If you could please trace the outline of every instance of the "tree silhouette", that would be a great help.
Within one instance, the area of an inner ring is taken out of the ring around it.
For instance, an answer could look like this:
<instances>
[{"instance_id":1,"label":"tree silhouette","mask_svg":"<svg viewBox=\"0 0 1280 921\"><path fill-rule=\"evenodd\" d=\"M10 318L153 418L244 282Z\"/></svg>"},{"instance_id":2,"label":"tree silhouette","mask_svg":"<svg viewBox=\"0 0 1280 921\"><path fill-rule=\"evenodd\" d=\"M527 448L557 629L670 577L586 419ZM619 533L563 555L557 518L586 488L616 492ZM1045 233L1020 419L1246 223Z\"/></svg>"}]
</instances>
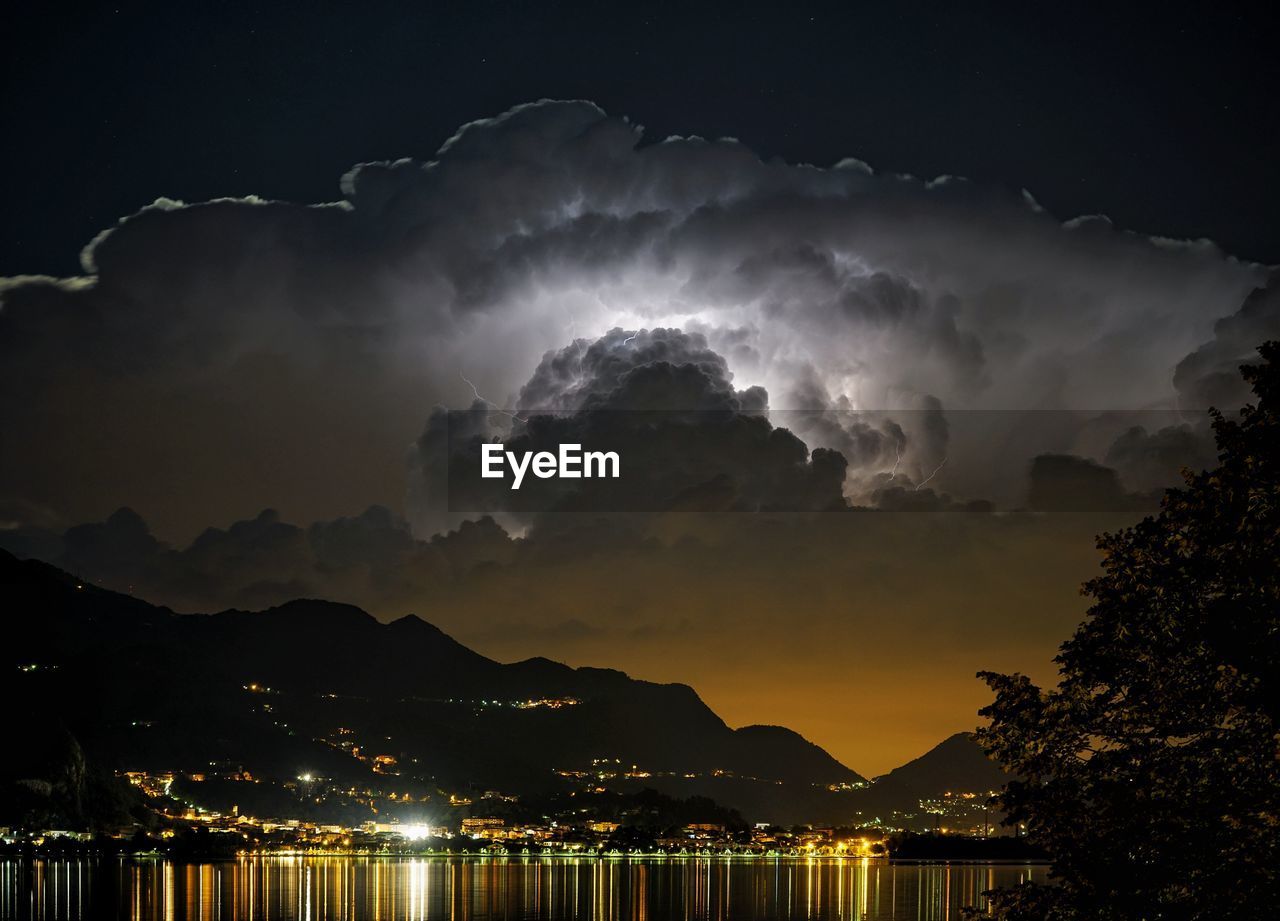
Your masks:
<instances>
[{"instance_id":1,"label":"tree silhouette","mask_svg":"<svg viewBox=\"0 0 1280 921\"><path fill-rule=\"evenodd\" d=\"M980 674L995 692L995 701L980 712L991 721L977 736L988 752L1019 777L999 797L1011 823L1025 827L1027 837L1053 854L1052 883L992 892L989 915L1003 919L1245 919L1277 917L1280 893L1280 342L1261 346L1262 364L1241 369L1257 399L1233 420L1212 409L1219 465L1210 471L1185 474L1185 486L1167 491L1158 515L1099 539L1104 572L1082 589L1092 601L1085 620L1058 655L1060 687L1044 692L1023 675Z\"/></svg>"}]
</instances>

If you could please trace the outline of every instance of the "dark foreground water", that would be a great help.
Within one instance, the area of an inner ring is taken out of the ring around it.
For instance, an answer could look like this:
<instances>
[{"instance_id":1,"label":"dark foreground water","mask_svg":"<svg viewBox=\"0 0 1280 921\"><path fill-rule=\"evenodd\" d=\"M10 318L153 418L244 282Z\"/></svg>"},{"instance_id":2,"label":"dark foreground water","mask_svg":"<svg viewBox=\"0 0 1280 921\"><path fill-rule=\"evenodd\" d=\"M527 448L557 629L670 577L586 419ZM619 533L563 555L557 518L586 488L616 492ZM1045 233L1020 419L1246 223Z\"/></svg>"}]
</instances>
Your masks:
<instances>
[{"instance_id":1,"label":"dark foreground water","mask_svg":"<svg viewBox=\"0 0 1280 921\"><path fill-rule=\"evenodd\" d=\"M958 921L961 907L980 902L982 890L1046 876L1044 867L1017 865L892 865L882 861L802 859L629 859L262 857L222 863L176 864L160 860L0 860L0 919L136 919L140 921L340 919L344 921L395 921L451 919L544 919L554 921L573 919L751 921L755 919L853 919L871 921Z\"/></svg>"}]
</instances>

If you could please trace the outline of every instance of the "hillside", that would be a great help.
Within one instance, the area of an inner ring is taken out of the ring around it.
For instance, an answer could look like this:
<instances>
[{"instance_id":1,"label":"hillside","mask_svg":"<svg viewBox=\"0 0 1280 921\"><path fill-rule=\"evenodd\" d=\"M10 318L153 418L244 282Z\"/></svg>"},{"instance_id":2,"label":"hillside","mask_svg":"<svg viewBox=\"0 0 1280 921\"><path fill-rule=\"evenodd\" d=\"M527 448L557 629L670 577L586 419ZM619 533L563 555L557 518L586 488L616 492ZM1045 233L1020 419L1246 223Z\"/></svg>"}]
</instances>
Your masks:
<instances>
[{"instance_id":1,"label":"hillside","mask_svg":"<svg viewBox=\"0 0 1280 921\"><path fill-rule=\"evenodd\" d=\"M875 788L882 790L902 790L921 796L934 796L953 790L981 791L998 789L1008 780L1008 776L986 756L969 733L955 733L923 755L876 779Z\"/></svg>"},{"instance_id":2,"label":"hillside","mask_svg":"<svg viewBox=\"0 0 1280 921\"><path fill-rule=\"evenodd\" d=\"M946 821L924 806L923 801L932 801L943 815L966 816L973 822L980 815L987 821L985 806L990 792L999 790L1010 778L982 750L969 733L956 733L921 756L875 779L871 786L854 792L850 801L863 817L897 815L896 824L916 830L927 830L945 825ZM989 818L994 825L999 820L994 813Z\"/></svg>"},{"instance_id":3,"label":"hillside","mask_svg":"<svg viewBox=\"0 0 1280 921\"><path fill-rule=\"evenodd\" d=\"M376 755L407 783L427 792L495 791L522 795L550 792L594 777L603 785L635 782L687 792L709 779L731 779L750 789L741 802L758 802L766 793L779 819L804 820L817 790L862 779L817 746L781 727L729 728L687 685L647 683L608 669L574 668L540 658L505 665L483 657L414 615L384 625L354 606L302 599L264 611L185 615L87 585L52 567L2 554L0 584L11 639L1 654L9 691L32 702L28 728L58 726L72 735L94 763L117 770L199 774L220 771L288 781L304 773L347 784L369 783Z\"/></svg>"}]
</instances>

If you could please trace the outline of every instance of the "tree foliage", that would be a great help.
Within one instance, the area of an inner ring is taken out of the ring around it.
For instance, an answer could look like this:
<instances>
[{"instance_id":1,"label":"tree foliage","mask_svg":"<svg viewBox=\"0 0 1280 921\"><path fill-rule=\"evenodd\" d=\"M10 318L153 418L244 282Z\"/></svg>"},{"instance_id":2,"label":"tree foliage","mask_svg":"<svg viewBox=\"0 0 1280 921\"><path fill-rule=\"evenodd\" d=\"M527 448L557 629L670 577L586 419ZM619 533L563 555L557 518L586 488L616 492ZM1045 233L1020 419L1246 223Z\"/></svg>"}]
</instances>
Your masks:
<instances>
[{"instance_id":1,"label":"tree foliage","mask_svg":"<svg viewBox=\"0 0 1280 921\"><path fill-rule=\"evenodd\" d=\"M1262 364L1241 369L1257 399L1233 418L1211 410L1219 455L1216 469L1185 475L1185 486L1167 491L1158 515L1099 539L1104 571L1082 589L1091 602L1086 619L1057 656L1061 684L1045 692L1023 675L982 674L996 697L981 713L990 723L977 734L986 751L1019 777L1000 796L1009 818L1054 857L1051 883L993 892L990 913L1002 919L1274 919L1280 901L1280 342L1261 347Z\"/></svg>"}]
</instances>

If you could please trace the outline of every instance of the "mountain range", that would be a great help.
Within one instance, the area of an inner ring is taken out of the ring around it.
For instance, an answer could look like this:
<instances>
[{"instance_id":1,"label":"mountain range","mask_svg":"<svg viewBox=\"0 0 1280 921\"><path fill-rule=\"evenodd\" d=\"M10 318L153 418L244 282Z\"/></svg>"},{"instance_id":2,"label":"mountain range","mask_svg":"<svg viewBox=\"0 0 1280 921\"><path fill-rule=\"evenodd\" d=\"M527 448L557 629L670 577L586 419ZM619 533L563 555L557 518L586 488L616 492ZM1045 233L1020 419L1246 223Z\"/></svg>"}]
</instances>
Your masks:
<instances>
[{"instance_id":1,"label":"mountain range","mask_svg":"<svg viewBox=\"0 0 1280 921\"><path fill-rule=\"evenodd\" d=\"M68 743L99 771L173 772L184 776L249 776L287 781L301 776L321 778L336 789L398 784L421 799L535 796L584 785L624 791L652 788L671 795L705 795L753 820L834 822L950 789L991 789L1002 781L999 772L963 734L868 786L866 779L793 731L777 726L728 727L686 684L652 684L611 669L574 668L540 657L505 665L480 655L414 615L385 624L351 605L304 599L259 612L231 610L209 615L182 614L94 586L46 564L0 552L0 600L7 613L2 662L11 699L24 702L14 727L20 753L0 775L0 783L60 770Z\"/></svg>"}]
</instances>

